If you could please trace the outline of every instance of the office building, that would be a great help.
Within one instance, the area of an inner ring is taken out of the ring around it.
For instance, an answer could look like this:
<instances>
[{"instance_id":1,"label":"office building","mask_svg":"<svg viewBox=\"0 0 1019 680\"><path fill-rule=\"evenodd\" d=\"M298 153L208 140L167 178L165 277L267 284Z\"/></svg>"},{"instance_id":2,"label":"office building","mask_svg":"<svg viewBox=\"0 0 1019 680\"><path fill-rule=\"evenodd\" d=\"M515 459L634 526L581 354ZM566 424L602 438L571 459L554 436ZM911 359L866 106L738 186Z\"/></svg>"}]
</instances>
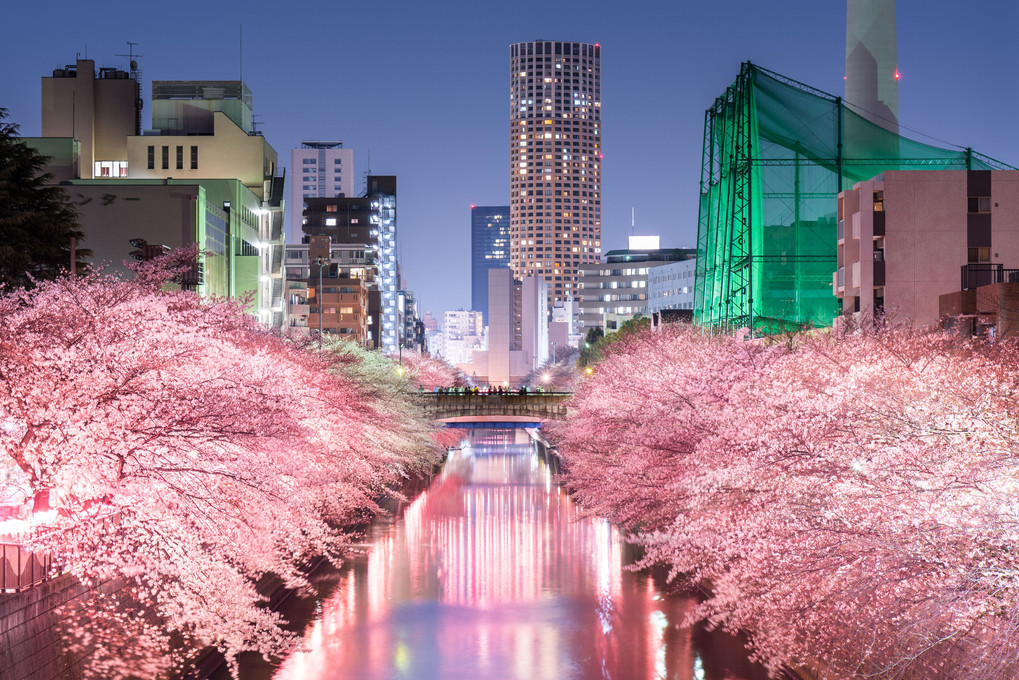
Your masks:
<instances>
[{"instance_id":1,"label":"office building","mask_svg":"<svg viewBox=\"0 0 1019 680\"><path fill-rule=\"evenodd\" d=\"M961 313L962 304L942 310L939 297L1019 280L1019 171L961 170L935 171L887 171L867 181L859 182L838 195L838 267L832 282L843 314L867 318L885 314L896 320L926 326L938 323L943 315Z\"/></svg>"},{"instance_id":2,"label":"office building","mask_svg":"<svg viewBox=\"0 0 1019 680\"><path fill-rule=\"evenodd\" d=\"M473 364L459 367L476 382L489 384L494 387L518 387L525 376L548 359L548 342L547 283L538 277L526 277L522 281L514 280L510 269L497 268L489 271L489 318L487 350L474 352Z\"/></svg>"},{"instance_id":3,"label":"office building","mask_svg":"<svg viewBox=\"0 0 1019 680\"><path fill-rule=\"evenodd\" d=\"M95 67L93 60L81 60L42 79L43 137L24 140L52 158L48 168L65 186L79 214L79 221L87 237L81 245L93 251L93 261L109 264L109 271L125 271L123 263L135 249L130 240L139 238L150 244L174 248L196 244L202 250L192 285L199 294L236 298L252 297L251 310L266 324L278 328L284 325L282 196L283 178L277 176L276 151L251 129L251 92L241 81L158 81L152 84L153 128L140 135L137 72Z\"/></svg>"},{"instance_id":4,"label":"office building","mask_svg":"<svg viewBox=\"0 0 1019 680\"><path fill-rule=\"evenodd\" d=\"M599 261L601 253L601 136L600 45L594 44L541 40L510 45L511 76L510 157L510 266L516 279L537 275L548 283L550 302L575 298L579 268Z\"/></svg>"},{"instance_id":5,"label":"office building","mask_svg":"<svg viewBox=\"0 0 1019 680\"><path fill-rule=\"evenodd\" d=\"M697 250L690 248L655 249L639 248L630 248L606 252L605 263L587 265L580 270L580 332L584 333L593 326L608 329L607 318L624 320L648 311L648 274L652 268L668 263L678 262L695 258ZM643 237L631 237L631 245L647 245L639 240Z\"/></svg>"},{"instance_id":6,"label":"office building","mask_svg":"<svg viewBox=\"0 0 1019 680\"><path fill-rule=\"evenodd\" d=\"M482 313L483 325L487 325L488 301L488 270L495 268L504 268L509 266L510 241L509 218L509 206L477 206L471 205L471 258L471 309Z\"/></svg>"},{"instance_id":7,"label":"office building","mask_svg":"<svg viewBox=\"0 0 1019 680\"><path fill-rule=\"evenodd\" d=\"M652 314L665 310L688 310L692 314L694 299L695 278L696 270L696 257L684 260L672 262L652 267L648 269L647 303L646 312Z\"/></svg>"},{"instance_id":8,"label":"office building","mask_svg":"<svg viewBox=\"0 0 1019 680\"><path fill-rule=\"evenodd\" d=\"M320 198L346 196L354 197L354 181L353 150L343 148L343 141L302 141L300 148L291 149L290 169L289 214L290 241L301 241L302 233L304 201L309 198Z\"/></svg>"},{"instance_id":9,"label":"office building","mask_svg":"<svg viewBox=\"0 0 1019 680\"><path fill-rule=\"evenodd\" d=\"M446 361L452 365L469 364L473 363L473 356L475 351L486 349L481 311L469 310L445 311L443 316L441 354Z\"/></svg>"}]
</instances>

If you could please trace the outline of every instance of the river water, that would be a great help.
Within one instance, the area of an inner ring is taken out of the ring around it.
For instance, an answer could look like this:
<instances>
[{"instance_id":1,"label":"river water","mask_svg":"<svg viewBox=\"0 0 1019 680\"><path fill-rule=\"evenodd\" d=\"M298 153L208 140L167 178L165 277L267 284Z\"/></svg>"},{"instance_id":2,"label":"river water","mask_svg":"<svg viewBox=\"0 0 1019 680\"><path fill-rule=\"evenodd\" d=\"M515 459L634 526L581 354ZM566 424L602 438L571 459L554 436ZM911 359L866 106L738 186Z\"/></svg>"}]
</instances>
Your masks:
<instances>
[{"instance_id":1,"label":"river water","mask_svg":"<svg viewBox=\"0 0 1019 680\"><path fill-rule=\"evenodd\" d=\"M584 516L560 486L523 431L479 431L450 454L442 472L424 492L370 529L362 554L332 576L331 594L316 604L305 634L306 651L293 654L277 669L244 662L243 678L273 677L279 680L400 680L404 679L539 680L599 679L764 680L766 672L748 662L742 643L728 636L681 625L694 601L682 596L664 594L649 574L627 570L628 552L617 531L604 520Z\"/></svg>"}]
</instances>

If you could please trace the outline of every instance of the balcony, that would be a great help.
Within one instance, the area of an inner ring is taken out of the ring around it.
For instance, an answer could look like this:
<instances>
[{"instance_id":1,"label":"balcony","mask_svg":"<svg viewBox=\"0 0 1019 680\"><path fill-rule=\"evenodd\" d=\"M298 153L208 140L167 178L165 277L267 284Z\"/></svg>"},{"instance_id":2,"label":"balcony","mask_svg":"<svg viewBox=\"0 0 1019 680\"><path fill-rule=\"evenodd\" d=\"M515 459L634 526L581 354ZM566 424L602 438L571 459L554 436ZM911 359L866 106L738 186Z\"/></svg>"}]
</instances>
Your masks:
<instances>
[{"instance_id":1,"label":"balcony","mask_svg":"<svg viewBox=\"0 0 1019 680\"><path fill-rule=\"evenodd\" d=\"M875 256L875 260L873 264L873 287L881 287L885 286L885 263L883 259L879 260Z\"/></svg>"},{"instance_id":2,"label":"balcony","mask_svg":"<svg viewBox=\"0 0 1019 680\"><path fill-rule=\"evenodd\" d=\"M886 213L882 212L873 212L873 236L877 237L880 236L885 236L886 232Z\"/></svg>"},{"instance_id":3,"label":"balcony","mask_svg":"<svg viewBox=\"0 0 1019 680\"><path fill-rule=\"evenodd\" d=\"M1019 283L1019 269L1005 269L1001 263L981 263L979 264L969 264L961 266L961 290L972 290L982 286L1003 283Z\"/></svg>"}]
</instances>

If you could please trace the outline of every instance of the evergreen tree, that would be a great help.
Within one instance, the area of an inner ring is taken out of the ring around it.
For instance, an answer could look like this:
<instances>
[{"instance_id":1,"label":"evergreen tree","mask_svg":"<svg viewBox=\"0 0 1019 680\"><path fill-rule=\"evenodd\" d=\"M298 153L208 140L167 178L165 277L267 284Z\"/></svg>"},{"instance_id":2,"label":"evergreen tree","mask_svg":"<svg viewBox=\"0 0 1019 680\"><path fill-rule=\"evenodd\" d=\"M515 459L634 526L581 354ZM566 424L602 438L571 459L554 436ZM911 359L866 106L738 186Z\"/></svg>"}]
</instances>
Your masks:
<instances>
[{"instance_id":1,"label":"evergreen tree","mask_svg":"<svg viewBox=\"0 0 1019 680\"><path fill-rule=\"evenodd\" d=\"M11 287L31 286L31 278L52 280L70 268L72 247L75 251L77 268L84 267L91 251L74 247L85 238L77 222L77 215L65 191L61 187L50 185L54 178L43 171L47 159L18 138L18 125L8 122L8 110L0 107L0 285Z\"/></svg>"}]
</instances>

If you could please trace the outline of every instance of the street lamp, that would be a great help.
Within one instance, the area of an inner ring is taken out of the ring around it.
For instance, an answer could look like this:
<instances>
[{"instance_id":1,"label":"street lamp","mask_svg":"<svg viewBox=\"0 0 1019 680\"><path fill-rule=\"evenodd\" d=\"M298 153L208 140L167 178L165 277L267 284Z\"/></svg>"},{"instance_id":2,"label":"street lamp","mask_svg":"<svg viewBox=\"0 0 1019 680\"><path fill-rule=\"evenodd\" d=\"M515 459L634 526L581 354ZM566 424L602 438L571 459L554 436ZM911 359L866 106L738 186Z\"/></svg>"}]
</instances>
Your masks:
<instances>
[{"instance_id":1,"label":"street lamp","mask_svg":"<svg viewBox=\"0 0 1019 680\"><path fill-rule=\"evenodd\" d=\"M315 258L315 263L318 267L318 272L319 284L316 292L316 296L318 304L318 330L319 352L321 355L322 349L323 319L323 314L324 310L322 289L323 285L323 264L327 263L330 259L320 256Z\"/></svg>"}]
</instances>

